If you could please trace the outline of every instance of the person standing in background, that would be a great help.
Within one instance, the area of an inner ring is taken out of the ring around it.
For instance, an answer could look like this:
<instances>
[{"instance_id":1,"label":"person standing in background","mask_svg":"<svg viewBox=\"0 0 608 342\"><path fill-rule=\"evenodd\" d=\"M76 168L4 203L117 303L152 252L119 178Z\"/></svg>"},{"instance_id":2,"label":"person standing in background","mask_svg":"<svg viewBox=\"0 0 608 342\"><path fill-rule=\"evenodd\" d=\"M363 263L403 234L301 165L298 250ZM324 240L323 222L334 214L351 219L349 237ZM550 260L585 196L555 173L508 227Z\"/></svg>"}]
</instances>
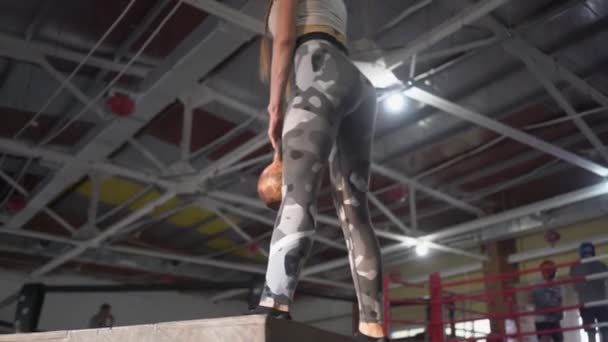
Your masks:
<instances>
[{"instance_id":1,"label":"person standing in background","mask_svg":"<svg viewBox=\"0 0 608 342\"><path fill-rule=\"evenodd\" d=\"M558 308L562 306L562 291L560 287L552 284L556 276L557 270L555 263L546 259L540 266L543 278L542 287L535 288L532 293L532 301L537 311L541 310L546 311L537 315L535 320L536 330L540 342L562 342L564 339L562 331L554 331L562 328L560 322L563 318L563 311L554 311L553 309Z\"/></svg>"},{"instance_id":2,"label":"person standing in background","mask_svg":"<svg viewBox=\"0 0 608 342\"><path fill-rule=\"evenodd\" d=\"M604 263L597 260L588 261L583 259L595 257L595 246L589 242L583 242L579 248L579 254L582 262L571 267L570 272L570 277L585 277L594 274L608 272L608 267ZM606 279L600 279L575 283L574 286L581 304L602 300L605 300L607 295L606 290ZM608 306L599 306L587 308L584 307L580 309L580 315L585 326L603 322L608 322ZM586 329L589 342L596 342L596 327ZM601 342L608 342L608 327L600 328Z\"/></svg>"},{"instance_id":3,"label":"person standing in background","mask_svg":"<svg viewBox=\"0 0 608 342\"><path fill-rule=\"evenodd\" d=\"M110 328L114 326L115 320L112 314L110 304L104 303L100 308L97 314L92 317L89 322L89 328L93 329L102 328Z\"/></svg>"}]
</instances>

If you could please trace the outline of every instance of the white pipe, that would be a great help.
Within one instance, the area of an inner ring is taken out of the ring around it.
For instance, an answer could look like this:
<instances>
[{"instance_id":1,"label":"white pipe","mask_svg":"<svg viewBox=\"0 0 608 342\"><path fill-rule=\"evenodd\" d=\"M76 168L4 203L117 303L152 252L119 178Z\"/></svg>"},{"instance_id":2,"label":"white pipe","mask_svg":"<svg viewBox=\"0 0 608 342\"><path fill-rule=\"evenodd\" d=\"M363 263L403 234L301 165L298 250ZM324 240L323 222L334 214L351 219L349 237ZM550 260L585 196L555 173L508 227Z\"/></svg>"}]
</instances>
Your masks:
<instances>
[{"instance_id":1,"label":"white pipe","mask_svg":"<svg viewBox=\"0 0 608 342\"><path fill-rule=\"evenodd\" d=\"M40 158L47 161L63 164L71 164L82 168L86 170L99 171L113 175L117 175L146 183L152 183L167 189L175 189L178 187L177 183L162 179L155 176L106 162L99 162L91 160L81 159L65 153L33 146L9 139L4 138L0 138L0 150L31 158Z\"/></svg>"},{"instance_id":2,"label":"white pipe","mask_svg":"<svg viewBox=\"0 0 608 342\"><path fill-rule=\"evenodd\" d=\"M443 278L448 278L479 271L481 270L483 266L482 263L475 263L452 268L439 271L440 276ZM406 280L416 283L426 283L428 280L430 275L426 275L418 276Z\"/></svg>"},{"instance_id":3,"label":"white pipe","mask_svg":"<svg viewBox=\"0 0 608 342\"><path fill-rule=\"evenodd\" d=\"M186 97L183 101L183 105L182 134L180 145L181 153L181 160L186 161L190 159L191 151L191 146L193 126L193 113L194 109L192 105L192 101L190 97Z\"/></svg>"},{"instance_id":4,"label":"white pipe","mask_svg":"<svg viewBox=\"0 0 608 342\"><path fill-rule=\"evenodd\" d=\"M577 242L573 242L553 247L548 247L512 254L508 258L508 263L519 263L551 256L570 252L578 250L582 241ZM608 235L602 235L593 238L594 244L598 245L608 243ZM597 256L593 258L583 259L582 262L590 262L587 260L599 260Z\"/></svg>"},{"instance_id":5,"label":"white pipe","mask_svg":"<svg viewBox=\"0 0 608 342\"><path fill-rule=\"evenodd\" d=\"M168 168L166 164L159 159L154 153L147 148L135 138L131 137L131 138L127 139L128 143L141 153L142 156L149 161L159 170L161 174L167 172Z\"/></svg>"},{"instance_id":6,"label":"white pipe","mask_svg":"<svg viewBox=\"0 0 608 342\"><path fill-rule=\"evenodd\" d=\"M96 226L108 218L114 215L120 211L130 206L141 198L155 187L152 185L148 185L140 191L126 201L119 205L112 208L96 219L95 224Z\"/></svg>"},{"instance_id":7,"label":"white pipe","mask_svg":"<svg viewBox=\"0 0 608 342\"><path fill-rule=\"evenodd\" d=\"M3 171L0 168L0 178L1 178L6 182L14 189L15 189L23 195L26 196L30 195L28 194L30 193L17 182Z\"/></svg>"},{"instance_id":8,"label":"white pipe","mask_svg":"<svg viewBox=\"0 0 608 342\"><path fill-rule=\"evenodd\" d=\"M97 216L99 204L99 197L101 189L102 184L102 180L100 175L96 173L91 173L89 176L92 185L92 189L91 196L89 200L89 207L87 213L87 224L93 226L94 226Z\"/></svg>"},{"instance_id":9,"label":"white pipe","mask_svg":"<svg viewBox=\"0 0 608 342\"><path fill-rule=\"evenodd\" d=\"M583 264L601 260L608 259L608 254L604 254L604 255L595 256L582 259L579 261Z\"/></svg>"},{"instance_id":10,"label":"white pipe","mask_svg":"<svg viewBox=\"0 0 608 342\"><path fill-rule=\"evenodd\" d=\"M67 230L71 235L76 234L77 230L77 229L70 224L64 219L52 210L47 207L46 206L43 210L46 214L52 218Z\"/></svg>"},{"instance_id":11,"label":"white pipe","mask_svg":"<svg viewBox=\"0 0 608 342\"><path fill-rule=\"evenodd\" d=\"M240 296L245 295L250 291L247 289L232 289L234 290L230 290L223 292L222 292L209 298L210 301L214 303L219 301L231 299Z\"/></svg>"},{"instance_id":12,"label":"white pipe","mask_svg":"<svg viewBox=\"0 0 608 342\"><path fill-rule=\"evenodd\" d=\"M218 160L208 167L203 170L191 180L192 185L196 186L208 178L216 176L218 172L225 168L230 166L239 160L254 152L269 143L267 135L265 132L259 134L242 145L228 155L225 156Z\"/></svg>"},{"instance_id":13,"label":"white pipe","mask_svg":"<svg viewBox=\"0 0 608 342\"><path fill-rule=\"evenodd\" d=\"M245 240L245 241L250 242L254 239L247 233L238 225L234 222L219 209L215 208L211 210L222 220L232 228L234 232L235 232ZM267 258L269 255L268 251L261 247L257 247L256 250L265 257Z\"/></svg>"},{"instance_id":14,"label":"white pipe","mask_svg":"<svg viewBox=\"0 0 608 342\"><path fill-rule=\"evenodd\" d=\"M393 19L390 20L384 25L375 32L375 35L378 35L392 28L400 23L408 17L413 14L417 12L423 8L431 4L434 0L422 0L417 3L410 6L403 11Z\"/></svg>"},{"instance_id":15,"label":"white pipe","mask_svg":"<svg viewBox=\"0 0 608 342\"><path fill-rule=\"evenodd\" d=\"M369 193L368 196L369 201L375 206L394 224L401 230L406 234L414 235L414 231L409 227L408 227L400 220L378 199L376 195Z\"/></svg>"},{"instance_id":16,"label":"white pipe","mask_svg":"<svg viewBox=\"0 0 608 342\"><path fill-rule=\"evenodd\" d=\"M77 243L75 247L67 252L51 260L33 271L29 274L34 278L40 277L48 273L72 259L83 253L89 248L97 246L111 236L138 219L142 217L174 197L177 193L169 191L158 198L142 207L142 208L116 223L91 239L83 242Z\"/></svg>"},{"instance_id":17,"label":"white pipe","mask_svg":"<svg viewBox=\"0 0 608 342\"><path fill-rule=\"evenodd\" d=\"M442 50L434 51L422 54L417 55L418 62L424 62L433 59L437 58L448 57L457 53L467 52L471 50L487 46L498 42L498 40L495 36L491 38L483 39L448 48ZM411 80L415 77L410 76Z\"/></svg>"},{"instance_id":18,"label":"white pipe","mask_svg":"<svg viewBox=\"0 0 608 342\"><path fill-rule=\"evenodd\" d=\"M595 197L608 194L608 182L604 181L601 183L547 199L514 209L505 211L498 214L486 217L480 219L446 228L437 233L427 235L424 239L433 240L439 240L453 236L467 233L475 231L494 224L538 213L547 210L564 206Z\"/></svg>"},{"instance_id":19,"label":"white pipe","mask_svg":"<svg viewBox=\"0 0 608 342\"><path fill-rule=\"evenodd\" d=\"M16 182L8 175L1 170L0 171L0 177L10 185L13 187L11 188L22 194L23 196L28 197L30 193L18 183ZM53 211L47 207L41 209L48 215L62 225L70 234L74 234L76 230L69 224ZM9 197L7 196L7 202Z\"/></svg>"},{"instance_id":20,"label":"white pipe","mask_svg":"<svg viewBox=\"0 0 608 342\"><path fill-rule=\"evenodd\" d=\"M224 169L216 173L216 176L220 176L241 170L241 169L258 164L271 161L273 157L272 154L267 154L269 155L265 155L247 160Z\"/></svg>"},{"instance_id":21,"label":"white pipe","mask_svg":"<svg viewBox=\"0 0 608 342\"><path fill-rule=\"evenodd\" d=\"M225 198L232 198L232 196L225 197L221 195L223 192L214 192L210 194L213 198L213 194L221 194L217 197L219 200L212 199L209 201L212 206L218 207L249 219L254 220L272 227L274 226L274 220L270 218L232 205L222 201L226 201L230 202L230 199ZM315 234L312 239L331 247L342 250L347 250L346 246L342 243L336 242L324 237L319 234ZM200 205L209 207L209 204L202 200ZM262 204L255 204L261 209L266 209L266 207ZM251 203L255 203L256 199L251 199L245 198Z\"/></svg>"},{"instance_id":22,"label":"white pipe","mask_svg":"<svg viewBox=\"0 0 608 342\"><path fill-rule=\"evenodd\" d=\"M416 180L404 176L398 172L387 167L376 164L372 164L372 171L386 177L415 188L420 191L426 193L430 196L440 200L478 216L484 215L484 212L480 209L463 201L425 185Z\"/></svg>"},{"instance_id":23,"label":"white pipe","mask_svg":"<svg viewBox=\"0 0 608 342\"><path fill-rule=\"evenodd\" d=\"M597 273L585 276L585 279L588 281L596 280L600 279L604 279L608 278L608 272L604 272L600 273Z\"/></svg>"},{"instance_id":24,"label":"white pipe","mask_svg":"<svg viewBox=\"0 0 608 342\"><path fill-rule=\"evenodd\" d=\"M608 305L608 299L604 299L606 300L601 300L597 301L589 302L583 304L585 308L589 308ZM608 322L604 323L604 324L608 325Z\"/></svg>"},{"instance_id":25,"label":"white pipe","mask_svg":"<svg viewBox=\"0 0 608 342\"><path fill-rule=\"evenodd\" d=\"M418 231L418 217L417 212L416 193L416 189L410 186L409 191L409 200L408 198L410 213L410 220L412 228L414 231Z\"/></svg>"}]
</instances>

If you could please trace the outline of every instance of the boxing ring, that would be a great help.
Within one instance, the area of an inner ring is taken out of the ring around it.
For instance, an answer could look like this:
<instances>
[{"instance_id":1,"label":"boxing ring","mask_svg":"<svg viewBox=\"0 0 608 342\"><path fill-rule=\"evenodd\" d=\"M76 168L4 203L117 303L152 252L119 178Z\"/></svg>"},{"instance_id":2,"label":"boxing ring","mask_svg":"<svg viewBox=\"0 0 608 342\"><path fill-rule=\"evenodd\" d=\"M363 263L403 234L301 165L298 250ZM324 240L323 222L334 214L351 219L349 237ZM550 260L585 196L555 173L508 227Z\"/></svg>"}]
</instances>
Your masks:
<instances>
[{"instance_id":1,"label":"boxing ring","mask_svg":"<svg viewBox=\"0 0 608 342\"><path fill-rule=\"evenodd\" d=\"M388 275L384 277L385 293L384 298L385 332L390 335L396 326L403 328L425 328L425 341L440 342L503 341L537 341L535 336L542 334L608 328L608 322L584 325L569 325L556 329L536 330L534 323L534 316L596 307L608 306L608 298L596 301L566 305L542 309L531 308L527 299L531 291L547 287L563 286L608 279L608 271L580 277L561 277L548 283L514 284L514 280L522 276L542 272L543 267L534 267L517 271L459 280L445 280L437 273L430 274L427 281L414 283L395 275ZM465 323L473 323L484 320L503 324L505 333L477 332L473 330L473 336L466 337L458 336L456 326ZM419 320L404 320L391 317L392 309L406 307L423 306L426 310L426 316ZM557 269L567 270L574 265L596 261L604 261L608 259L608 254L554 264ZM396 286L408 288L413 292L425 291L423 297L391 298L389 289ZM499 282L503 285L501 290L482 291L470 293L458 291L459 287L470 285L483 286L493 282ZM487 308L493 305L501 304L502 312L491 312ZM475 307L485 307L485 310L480 310Z\"/></svg>"}]
</instances>

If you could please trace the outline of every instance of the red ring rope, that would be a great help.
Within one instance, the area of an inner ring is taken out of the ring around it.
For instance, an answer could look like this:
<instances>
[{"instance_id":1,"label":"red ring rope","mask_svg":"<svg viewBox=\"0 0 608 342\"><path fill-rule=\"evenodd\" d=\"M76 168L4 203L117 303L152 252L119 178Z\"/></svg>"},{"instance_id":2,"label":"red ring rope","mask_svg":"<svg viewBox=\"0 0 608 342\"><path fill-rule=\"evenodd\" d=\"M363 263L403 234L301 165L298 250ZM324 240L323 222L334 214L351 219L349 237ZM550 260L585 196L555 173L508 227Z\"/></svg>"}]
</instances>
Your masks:
<instances>
[{"instance_id":1,"label":"red ring rope","mask_svg":"<svg viewBox=\"0 0 608 342\"><path fill-rule=\"evenodd\" d=\"M445 339L445 326L449 324L453 326L458 323L470 322L484 319L497 320L514 319L519 332L519 322L518 317L531 316L583 308L586 304L577 304L559 307L516 312L514 304L514 294L539 288L584 282L589 279L585 277L574 277L555 281L548 283L541 283L507 288L500 290L481 293L467 294L446 290L447 287L454 287L477 283L504 280L541 271L540 267L468 279L442 283L441 278L437 273L431 275L428 284L407 282L400 279L385 277L384 281L385 289L389 288L391 282L405 287L424 288L429 287L430 299L414 298L405 298L391 301L385 291L384 303L385 331L388 337L390 330L388 324L425 325L425 321L403 320L390 320L390 305L400 306L411 305L429 305L430 313L430 319L427 330L432 342L478 341L483 339L491 341L495 338L534 336L538 334L547 334L591 328L595 325L589 325L508 334L493 334L481 337L454 339ZM457 306L453 304L460 301L476 301L488 304L499 304L494 300L490 298L503 297L508 312L498 314L486 313ZM473 314L473 317L447 320L443 319L443 307L451 304L450 310L466 314ZM581 259L557 264L556 268L569 267L581 263Z\"/></svg>"}]
</instances>

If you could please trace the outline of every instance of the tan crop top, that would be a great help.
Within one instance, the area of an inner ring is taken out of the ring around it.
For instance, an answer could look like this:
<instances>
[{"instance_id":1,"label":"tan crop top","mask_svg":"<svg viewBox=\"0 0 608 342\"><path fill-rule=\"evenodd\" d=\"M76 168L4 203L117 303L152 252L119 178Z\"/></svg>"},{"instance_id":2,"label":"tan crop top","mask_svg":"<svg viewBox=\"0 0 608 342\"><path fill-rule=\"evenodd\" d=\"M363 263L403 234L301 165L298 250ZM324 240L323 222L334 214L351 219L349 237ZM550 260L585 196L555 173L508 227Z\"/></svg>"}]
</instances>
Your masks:
<instances>
[{"instance_id":1,"label":"tan crop top","mask_svg":"<svg viewBox=\"0 0 608 342\"><path fill-rule=\"evenodd\" d=\"M347 25L347 10L343 0L299 0L296 17L296 27L313 26L322 26L329 27L336 31L339 35L346 37ZM276 20L278 13L278 7L275 0L270 13L268 26L270 32L274 37L276 30Z\"/></svg>"}]
</instances>

